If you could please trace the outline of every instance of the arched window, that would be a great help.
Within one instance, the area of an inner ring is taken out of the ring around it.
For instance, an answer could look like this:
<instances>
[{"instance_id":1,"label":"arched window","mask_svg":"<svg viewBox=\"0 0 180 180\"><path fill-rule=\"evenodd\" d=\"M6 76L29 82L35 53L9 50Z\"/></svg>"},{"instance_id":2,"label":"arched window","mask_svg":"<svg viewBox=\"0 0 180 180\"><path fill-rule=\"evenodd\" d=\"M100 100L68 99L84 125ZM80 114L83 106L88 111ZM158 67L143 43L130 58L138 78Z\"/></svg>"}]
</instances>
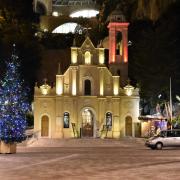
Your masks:
<instances>
[{"instance_id":1,"label":"arched window","mask_svg":"<svg viewBox=\"0 0 180 180\"><path fill-rule=\"evenodd\" d=\"M84 95L91 95L91 81L89 80L85 80L84 83Z\"/></svg>"},{"instance_id":2,"label":"arched window","mask_svg":"<svg viewBox=\"0 0 180 180\"><path fill-rule=\"evenodd\" d=\"M85 54L85 64L91 64L91 53L88 51L86 51Z\"/></svg>"},{"instance_id":3,"label":"arched window","mask_svg":"<svg viewBox=\"0 0 180 180\"><path fill-rule=\"evenodd\" d=\"M112 113L111 112L107 112L106 115L106 125L108 126L112 126Z\"/></svg>"},{"instance_id":4,"label":"arched window","mask_svg":"<svg viewBox=\"0 0 180 180\"><path fill-rule=\"evenodd\" d=\"M63 120L64 124L64 128L69 128L70 119L69 114L70 113L66 112L65 111Z\"/></svg>"}]
</instances>

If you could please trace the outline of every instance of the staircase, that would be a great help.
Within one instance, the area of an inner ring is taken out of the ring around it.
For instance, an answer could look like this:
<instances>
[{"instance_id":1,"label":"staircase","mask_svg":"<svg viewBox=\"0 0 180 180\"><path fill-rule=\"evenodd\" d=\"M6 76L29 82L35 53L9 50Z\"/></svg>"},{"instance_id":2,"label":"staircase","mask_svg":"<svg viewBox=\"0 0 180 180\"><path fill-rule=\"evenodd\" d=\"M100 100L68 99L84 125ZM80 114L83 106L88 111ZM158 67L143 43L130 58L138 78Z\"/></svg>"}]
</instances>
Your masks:
<instances>
[{"instance_id":1,"label":"staircase","mask_svg":"<svg viewBox=\"0 0 180 180\"><path fill-rule=\"evenodd\" d=\"M31 147L119 147L117 146L124 147L131 147L135 145L142 144L144 144L144 140L139 138L132 138L112 139L103 139L97 138L99 139L91 138L83 138L79 139L75 138L67 139L53 139L45 138L41 138L37 140L32 142L33 143L27 143L26 146Z\"/></svg>"}]
</instances>

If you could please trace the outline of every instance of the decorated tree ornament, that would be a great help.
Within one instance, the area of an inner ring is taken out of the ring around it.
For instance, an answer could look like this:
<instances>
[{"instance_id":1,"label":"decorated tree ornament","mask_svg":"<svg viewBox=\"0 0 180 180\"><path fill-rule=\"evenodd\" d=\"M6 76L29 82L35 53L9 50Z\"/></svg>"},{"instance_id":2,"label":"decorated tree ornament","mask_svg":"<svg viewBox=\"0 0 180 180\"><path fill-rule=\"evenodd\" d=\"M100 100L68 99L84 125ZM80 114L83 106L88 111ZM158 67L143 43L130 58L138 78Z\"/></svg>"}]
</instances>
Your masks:
<instances>
[{"instance_id":1,"label":"decorated tree ornament","mask_svg":"<svg viewBox=\"0 0 180 180\"><path fill-rule=\"evenodd\" d=\"M9 143L22 142L26 138L25 134L26 126L27 126L26 119L26 115L27 113L30 109L30 105L28 102L28 92L27 88L24 87L24 82L21 78L20 76L19 69L18 69L20 65L19 62L18 57L15 52L15 45L13 45L13 49L14 49L10 59L6 64L7 68L6 73L3 80L1 81L0 82L0 132L0 141L2 141L7 144Z\"/></svg>"}]
</instances>

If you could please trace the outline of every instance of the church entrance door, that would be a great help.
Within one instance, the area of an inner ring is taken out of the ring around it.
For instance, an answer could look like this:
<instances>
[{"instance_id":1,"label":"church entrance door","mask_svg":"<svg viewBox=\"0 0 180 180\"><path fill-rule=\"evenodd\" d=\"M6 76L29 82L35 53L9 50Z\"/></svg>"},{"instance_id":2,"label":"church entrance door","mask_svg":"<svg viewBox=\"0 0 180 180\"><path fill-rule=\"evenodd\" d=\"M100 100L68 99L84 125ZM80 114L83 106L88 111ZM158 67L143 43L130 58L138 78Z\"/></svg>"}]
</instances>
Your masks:
<instances>
[{"instance_id":1,"label":"church entrance door","mask_svg":"<svg viewBox=\"0 0 180 180\"><path fill-rule=\"evenodd\" d=\"M41 136L45 137L49 136L49 120L48 116L44 116L42 117L41 126Z\"/></svg>"},{"instance_id":2,"label":"church entrance door","mask_svg":"<svg viewBox=\"0 0 180 180\"><path fill-rule=\"evenodd\" d=\"M82 113L82 137L93 137L93 130L94 126L93 115L92 111L88 109L85 109Z\"/></svg>"},{"instance_id":3,"label":"church entrance door","mask_svg":"<svg viewBox=\"0 0 180 180\"><path fill-rule=\"evenodd\" d=\"M132 118L129 116L127 116L125 120L125 132L126 130L125 135L128 136L132 136Z\"/></svg>"}]
</instances>

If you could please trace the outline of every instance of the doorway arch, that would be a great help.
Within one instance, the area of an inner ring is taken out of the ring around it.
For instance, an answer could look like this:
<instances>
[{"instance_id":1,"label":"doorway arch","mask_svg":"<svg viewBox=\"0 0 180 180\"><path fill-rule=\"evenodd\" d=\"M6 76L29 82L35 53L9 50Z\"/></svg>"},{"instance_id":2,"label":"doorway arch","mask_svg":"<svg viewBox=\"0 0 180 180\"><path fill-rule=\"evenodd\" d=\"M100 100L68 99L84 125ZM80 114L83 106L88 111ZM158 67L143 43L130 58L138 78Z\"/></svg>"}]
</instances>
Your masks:
<instances>
[{"instance_id":1,"label":"doorway arch","mask_svg":"<svg viewBox=\"0 0 180 180\"><path fill-rule=\"evenodd\" d=\"M47 115L43 115L45 116L42 116L41 121L41 137L48 137L49 135L49 117Z\"/></svg>"},{"instance_id":2,"label":"doorway arch","mask_svg":"<svg viewBox=\"0 0 180 180\"><path fill-rule=\"evenodd\" d=\"M127 116L125 119L125 136L132 136L132 117L131 116Z\"/></svg>"},{"instance_id":3,"label":"doorway arch","mask_svg":"<svg viewBox=\"0 0 180 180\"><path fill-rule=\"evenodd\" d=\"M81 112L81 137L89 138L93 137L95 138L96 136L96 132L97 134L96 129L97 131L96 122L96 116L95 112L92 108L88 107L86 107L82 109Z\"/></svg>"}]
</instances>

